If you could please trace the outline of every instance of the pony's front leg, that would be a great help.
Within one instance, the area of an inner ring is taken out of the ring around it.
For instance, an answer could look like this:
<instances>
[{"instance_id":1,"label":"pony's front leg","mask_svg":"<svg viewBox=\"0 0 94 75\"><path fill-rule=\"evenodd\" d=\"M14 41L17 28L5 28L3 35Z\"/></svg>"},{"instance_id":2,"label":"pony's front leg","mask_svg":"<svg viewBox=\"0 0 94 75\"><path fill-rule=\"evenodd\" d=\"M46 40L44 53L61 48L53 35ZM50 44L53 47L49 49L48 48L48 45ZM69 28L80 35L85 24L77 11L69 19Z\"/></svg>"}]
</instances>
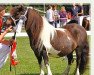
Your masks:
<instances>
[{"instance_id":1,"label":"pony's front leg","mask_svg":"<svg viewBox=\"0 0 94 75\"><path fill-rule=\"evenodd\" d=\"M50 66L51 65L47 64L46 65L48 71L48 75L52 75L51 68L50 70Z\"/></svg>"},{"instance_id":2,"label":"pony's front leg","mask_svg":"<svg viewBox=\"0 0 94 75\"><path fill-rule=\"evenodd\" d=\"M48 55L46 49L44 49L43 52L43 56L44 62L47 68L48 74L48 75L52 75L52 74L49 63L48 62Z\"/></svg>"},{"instance_id":3,"label":"pony's front leg","mask_svg":"<svg viewBox=\"0 0 94 75\"><path fill-rule=\"evenodd\" d=\"M40 75L44 75L43 64L41 62L40 67Z\"/></svg>"},{"instance_id":4,"label":"pony's front leg","mask_svg":"<svg viewBox=\"0 0 94 75\"><path fill-rule=\"evenodd\" d=\"M37 58L39 64L40 70L40 75L44 75L44 73L42 61L42 54L43 52L42 51L38 52L36 49L34 52Z\"/></svg>"}]
</instances>

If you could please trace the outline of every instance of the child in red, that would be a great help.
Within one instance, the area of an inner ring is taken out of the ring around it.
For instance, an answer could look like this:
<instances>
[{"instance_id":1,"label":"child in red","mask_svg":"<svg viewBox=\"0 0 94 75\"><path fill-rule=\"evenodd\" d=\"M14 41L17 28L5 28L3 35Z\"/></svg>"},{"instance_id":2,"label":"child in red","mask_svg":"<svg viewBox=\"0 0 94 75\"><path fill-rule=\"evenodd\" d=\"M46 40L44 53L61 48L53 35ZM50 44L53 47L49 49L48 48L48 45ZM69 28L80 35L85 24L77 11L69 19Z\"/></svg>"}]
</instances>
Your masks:
<instances>
[{"instance_id":1,"label":"child in red","mask_svg":"<svg viewBox=\"0 0 94 75\"><path fill-rule=\"evenodd\" d=\"M3 33L1 33L2 25L3 24L2 19L5 13L5 6L4 5L0 5L0 68L4 65L7 59L10 52L11 51L10 46L13 42L14 40L13 39L9 40L5 40L4 37L8 32L12 31L12 26L8 27Z\"/></svg>"}]
</instances>

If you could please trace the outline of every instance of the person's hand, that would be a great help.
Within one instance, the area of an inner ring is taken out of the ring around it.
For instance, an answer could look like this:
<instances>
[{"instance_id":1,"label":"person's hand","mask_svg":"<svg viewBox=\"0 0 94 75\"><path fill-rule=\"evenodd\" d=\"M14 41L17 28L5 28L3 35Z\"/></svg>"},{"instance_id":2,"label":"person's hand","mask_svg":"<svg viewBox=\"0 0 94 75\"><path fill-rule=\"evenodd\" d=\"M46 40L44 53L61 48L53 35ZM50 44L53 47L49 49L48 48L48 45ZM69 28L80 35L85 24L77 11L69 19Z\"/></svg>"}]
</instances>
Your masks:
<instances>
[{"instance_id":1,"label":"person's hand","mask_svg":"<svg viewBox=\"0 0 94 75\"><path fill-rule=\"evenodd\" d=\"M7 28L6 31L7 32L11 32L13 28L12 26L11 26Z\"/></svg>"},{"instance_id":2,"label":"person's hand","mask_svg":"<svg viewBox=\"0 0 94 75\"><path fill-rule=\"evenodd\" d=\"M15 40L15 39L12 38L9 40L10 44L11 46Z\"/></svg>"}]
</instances>

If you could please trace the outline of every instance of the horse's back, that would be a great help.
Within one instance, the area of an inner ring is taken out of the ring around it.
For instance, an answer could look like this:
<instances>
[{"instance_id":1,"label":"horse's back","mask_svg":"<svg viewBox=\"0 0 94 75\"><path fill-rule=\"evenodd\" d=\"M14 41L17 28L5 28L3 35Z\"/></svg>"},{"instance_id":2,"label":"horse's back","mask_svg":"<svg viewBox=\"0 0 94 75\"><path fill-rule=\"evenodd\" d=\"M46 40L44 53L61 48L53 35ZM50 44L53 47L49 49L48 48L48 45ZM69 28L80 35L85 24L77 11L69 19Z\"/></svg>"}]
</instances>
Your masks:
<instances>
[{"instance_id":1,"label":"horse's back","mask_svg":"<svg viewBox=\"0 0 94 75\"><path fill-rule=\"evenodd\" d=\"M53 39L51 40L51 44L55 50L59 51L61 52L57 55L62 56L63 56L67 55L73 51L77 46L76 42L75 41L69 31L65 29L60 28L56 28L56 34L55 34Z\"/></svg>"},{"instance_id":2,"label":"horse's back","mask_svg":"<svg viewBox=\"0 0 94 75\"><path fill-rule=\"evenodd\" d=\"M68 30L75 40L75 42L76 40L78 44L80 44L84 42L86 39L87 41L87 34L85 29L81 26L75 23L70 23L72 24L68 24L63 27Z\"/></svg>"}]
</instances>

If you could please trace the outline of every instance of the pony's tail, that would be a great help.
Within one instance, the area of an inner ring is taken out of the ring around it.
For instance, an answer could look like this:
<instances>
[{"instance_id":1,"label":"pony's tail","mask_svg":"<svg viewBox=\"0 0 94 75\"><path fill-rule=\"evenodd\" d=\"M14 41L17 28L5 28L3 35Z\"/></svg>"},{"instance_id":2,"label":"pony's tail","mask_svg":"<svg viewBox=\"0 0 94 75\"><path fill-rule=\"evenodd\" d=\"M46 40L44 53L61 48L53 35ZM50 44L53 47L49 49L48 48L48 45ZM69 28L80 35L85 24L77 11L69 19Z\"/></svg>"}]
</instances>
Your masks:
<instances>
[{"instance_id":1,"label":"pony's tail","mask_svg":"<svg viewBox=\"0 0 94 75\"><path fill-rule=\"evenodd\" d=\"M79 69L80 73L83 74L86 68L87 62L88 64L89 56L89 45L87 41L84 43L84 47L81 54L81 59Z\"/></svg>"}]
</instances>

